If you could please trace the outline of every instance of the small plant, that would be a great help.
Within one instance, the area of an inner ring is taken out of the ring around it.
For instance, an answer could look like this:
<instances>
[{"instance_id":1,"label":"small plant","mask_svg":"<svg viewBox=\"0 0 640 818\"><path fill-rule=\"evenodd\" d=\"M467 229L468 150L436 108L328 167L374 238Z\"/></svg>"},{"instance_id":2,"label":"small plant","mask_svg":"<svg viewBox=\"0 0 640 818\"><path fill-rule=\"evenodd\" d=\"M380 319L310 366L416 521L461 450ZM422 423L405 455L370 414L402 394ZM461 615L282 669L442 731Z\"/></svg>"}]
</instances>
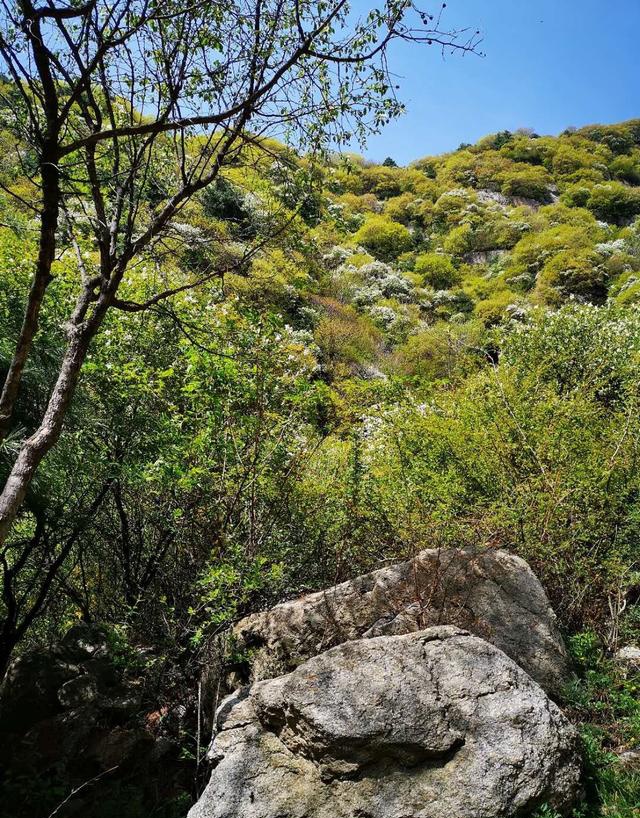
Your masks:
<instances>
[{"instance_id":1,"label":"small plant","mask_svg":"<svg viewBox=\"0 0 640 818\"><path fill-rule=\"evenodd\" d=\"M584 767L585 801L574 814L576 818L637 818L640 801L640 774L637 769L626 768L620 757L625 750L636 748L640 743L640 700L637 695L640 676L636 673L624 673L616 663L607 657L598 636L593 631L586 631L569 638L569 647L578 669L578 680L567 690L568 703L575 720L579 721Z\"/></svg>"}]
</instances>

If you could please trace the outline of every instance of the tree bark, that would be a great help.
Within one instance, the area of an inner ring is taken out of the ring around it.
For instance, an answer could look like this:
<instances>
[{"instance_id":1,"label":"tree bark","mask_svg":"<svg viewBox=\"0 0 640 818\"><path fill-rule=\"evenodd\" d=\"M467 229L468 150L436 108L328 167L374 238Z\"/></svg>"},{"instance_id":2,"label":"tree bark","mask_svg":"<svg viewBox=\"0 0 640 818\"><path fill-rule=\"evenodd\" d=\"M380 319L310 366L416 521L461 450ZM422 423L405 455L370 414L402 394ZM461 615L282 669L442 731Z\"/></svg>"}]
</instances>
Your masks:
<instances>
[{"instance_id":1,"label":"tree bark","mask_svg":"<svg viewBox=\"0 0 640 818\"><path fill-rule=\"evenodd\" d=\"M43 201L37 264L29 294L20 333L0 397L0 441L5 439L10 430L13 411L19 394L24 371L38 327L39 315L46 290L52 279L51 268L55 256L59 211L60 186L57 150L52 145L42 154L41 174Z\"/></svg>"},{"instance_id":2,"label":"tree bark","mask_svg":"<svg viewBox=\"0 0 640 818\"><path fill-rule=\"evenodd\" d=\"M87 326L72 329L72 336L65 354L58 377L40 426L23 444L0 496L0 546L4 543L26 495L30 483L41 461L59 438L66 413L74 393L90 343L104 316L104 309Z\"/></svg>"},{"instance_id":3,"label":"tree bark","mask_svg":"<svg viewBox=\"0 0 640 818\"><path fill-rule=\"evenodd\" d=\"M59 139L60 134L58 89L52 73L50 57L45 46L40 24L40 18L35 10L31 0L20 0L19 6L24 15L23 28L27 35L42 88L42 100L47 126L42 134L36 126L37 138L40 150L39 165L42 194L42 207L40 217L40 232L38 258L19 336L11 363L0 396L0 441L6 438L11 426L11 419L20 391L23 375L37 330L41 307L46 290L52 279L51 268L55 255L60 202L60 173L58 163L60 159Z\"/></svg>"},{"instance_id":4,"label":"tree bark","mask_svg":"<svg viewBox=\"0 0 640 818\"><path fill-rule=\"evenodd\" d=\"M0 636L0 681L4 679L8 670L16 644L15 640L8 640Z\"/></svg>"}]
</instances>

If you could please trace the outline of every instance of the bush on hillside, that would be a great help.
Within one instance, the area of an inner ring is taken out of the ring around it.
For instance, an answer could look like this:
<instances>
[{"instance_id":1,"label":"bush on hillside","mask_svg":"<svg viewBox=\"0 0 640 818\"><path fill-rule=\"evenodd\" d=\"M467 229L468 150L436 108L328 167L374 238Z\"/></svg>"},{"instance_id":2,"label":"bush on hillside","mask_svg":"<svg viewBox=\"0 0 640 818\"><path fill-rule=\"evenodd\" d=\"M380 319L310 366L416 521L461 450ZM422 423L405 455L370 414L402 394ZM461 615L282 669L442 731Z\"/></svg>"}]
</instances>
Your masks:
<instances>
[{"instance_id":1,"label":"bush on hillside","mask_svg":"<svg viewBox=\"0 0 640 818\"><path fill-rule=\"evenodd\" d=\"M600 258L590 250L562 250L546 262L538 278L535 293L542 303L556 307L573 297L583 303L602 304L606 299L606 276Z\"/></svg>"},{"instance_id":2,"label":"bush on hillside","mask_svg":"<svg viewBox=\"0 0 640 818\"><path fill-rule=\"evenodd\" d=\"M542 167L525 165L513 169L502 176L501 192L505 195L515 197L521 197L541 202L550 201L550 188L553 181L548 172Z\"/></svg>"},{"instance_id":3,"label":"bush on hillside","mask_svg":"<svg viewBox=\"0 0 640 818\"><path fill-rule=\"evenodd\" d=\"M640 152L636 151L631 156L619 156L614 159L610 166L610 171L615 178L631 185L640 185Z\"/></svg>"},{"instance_id":4,"label":"bush on hillside","mask_svg":"<svg viewBox=\"0 0 640 818\"><path fill-rule=\"evenodd\" d=\"M389 261L394 259L411 248L412 244L411 234L406 227L383 216L370 216L354 236L354 241L363 246L377 258L384 261Z\"/></svg>"},{"instance_id":5,"label":"bush on hillside","mask_svg":"<svg viewBox=\"0 0 640 818\"><path fill-rule=\"evenodd\" d=\"M640 188L629 187L619 182L612 181L604 184L595 185L591 190L586 206L592 211L597 218L615 224L622 224L640 213Z\"/></svg>"},{"instance_id":6,"label":"bush on hillside","mask_svg":"<svg viewBox=\"0 0 640 818\"><path fill-rule=\"evenodd\" d=\"M515 293L509 290L503 290L485 300L478 302L474 310L474 314L487 328L498 324L508 315L508 307L513 306L517 304L517 297Z\"/></svg>"},{"instance_id":7,"label":"bush on hillside","mask_svg":"<svg viewBox=\"0 0 640 818\"><path fill-rule=\"evenodd\" d=\"M590 231L582 227L563 224L538 232L533 232L524 236L514 248L507 272L511 275L529 274L535 277L547 262L560 252L569 249L577 250L590 249L593 245L594 240Z\"/></svg>"},{"instance_id":8,"label":"bush on hillside","mask_svg":"<svg viewBox=\"0 0 640 818\"><path fill-rule=\"evenodd\" d=\"M424 284L432 287L437 290L450 288L459 282L459 275L450 258L444 255L433 253L427 253L418 256L415 261L414 272L421 276Z\"/></svg>"}]
</instances>

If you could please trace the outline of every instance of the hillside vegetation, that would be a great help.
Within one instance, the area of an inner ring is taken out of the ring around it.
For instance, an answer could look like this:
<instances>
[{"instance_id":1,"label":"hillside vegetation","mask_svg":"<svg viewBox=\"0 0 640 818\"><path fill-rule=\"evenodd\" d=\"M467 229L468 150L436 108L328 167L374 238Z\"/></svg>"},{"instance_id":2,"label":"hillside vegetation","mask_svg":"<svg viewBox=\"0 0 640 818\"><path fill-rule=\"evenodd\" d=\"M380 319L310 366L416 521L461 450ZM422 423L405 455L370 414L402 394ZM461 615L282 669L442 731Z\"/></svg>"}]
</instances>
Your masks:
<instances>
[{"instance_id":1,"label":"hillside vegetation","mask_svg":"<svg viewBox=\"0 0 640 818\"><path fill-rule=\"evenodd\" d=\"M618 648L640 640L640 119L625 123L568 131L557 137L501 132L445 155L420 159L406 167L373 164L356 155L334 156L318 167L274 142L249 143L219 179L189 202L160 249L130 266L120 301L91 350L72 412L59 443L44 462L4 558L9 574L0 614L17 605L16 622L23 630L18 651L55 638L79 618L107 623L121 641L152 646L150 697L177 695L166 669L178 666L187 681L209 636L243 614L310 589L322 588L429 546L503 547L529 560L549 595L582 673L567 698L576 718L583 723L588 797L581 815L631 818L640 800L638 773L624 769L617 756L640 745L639 679L612 659ZM18 294L29 279L37 250L28 202L36 195L23 169L30 157L0 133L3 161L0 207L0 372L5 372L23 313ZM40 416L60 355L73 275L97 259L81 213L68 213L82 239L67 241L57 261L15 429L0 446L0 467L5 477L18 444ZM40 597L41 573L54 547L70 542L61 569ZM168 172L160 145L145 206L152 212ZM161 289L176 290L171 299L136 308ZM210 278L204 287L186 289L195 276Z\"/></svg>"}]
</instances>

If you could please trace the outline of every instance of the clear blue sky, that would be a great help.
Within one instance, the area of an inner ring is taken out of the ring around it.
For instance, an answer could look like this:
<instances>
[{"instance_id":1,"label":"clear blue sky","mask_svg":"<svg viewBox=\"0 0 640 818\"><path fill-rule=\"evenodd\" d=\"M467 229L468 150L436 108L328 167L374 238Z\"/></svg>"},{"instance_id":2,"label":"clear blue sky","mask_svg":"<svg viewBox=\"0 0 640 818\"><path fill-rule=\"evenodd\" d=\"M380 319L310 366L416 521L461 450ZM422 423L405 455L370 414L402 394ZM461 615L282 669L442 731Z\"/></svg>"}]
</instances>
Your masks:
<instances>
[{"instance_id":1,"label":"clear blue sky","mask_svg":"<svg viewBox=\"0 0 640 818\"><path fill-rule=\"evenodd\" d=\"M483 135L505 129L531 127L541 134L557 134L568 126L614 122L640 116L640 0L449 0L442 24L452 27L466 25L481 29L484 39L481 47L486 57L448 55L444 61L437 49L405 43L395 45L390 65L399 76L400 96L408 109L404 117L388 126L381 135L371 139L365 153L369 158L380 161L389 155L402 164L425 155L456 149L461 142L473 142ZM421 7L428 11L440 6L425 0ZM355 9L371 7L362 0L353 0Z\"/></svg>"}]
</instances>

